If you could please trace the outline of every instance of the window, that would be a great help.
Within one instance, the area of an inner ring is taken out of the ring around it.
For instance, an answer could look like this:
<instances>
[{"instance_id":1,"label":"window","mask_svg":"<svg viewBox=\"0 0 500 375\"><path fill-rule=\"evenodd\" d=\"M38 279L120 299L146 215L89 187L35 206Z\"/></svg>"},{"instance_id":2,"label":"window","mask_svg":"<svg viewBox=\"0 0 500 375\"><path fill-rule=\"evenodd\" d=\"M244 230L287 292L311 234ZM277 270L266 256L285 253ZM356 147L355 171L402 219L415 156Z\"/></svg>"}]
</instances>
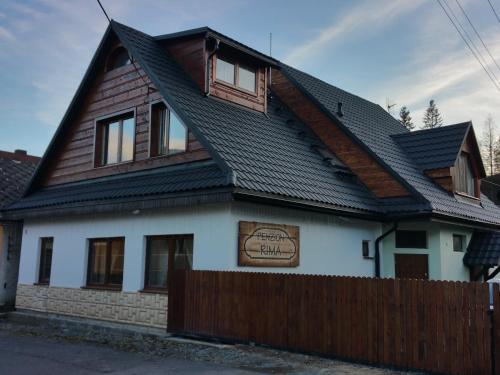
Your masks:
<instances>
[{"instance_id":1,"label":"window","mask_svg":"<svg viewBox=\"0 0 500 375\"><path fill-rule=\"evenodd\" d=\"M453 235L453 251L461 252L465 251L465 248L466 238L464 235L454 234Z\"/></svg>"},{"instance_id":2,"label":"window","mask_svg":"<svg viewBox=\"0 0 500 375\"><path fill-rule=\"evenodd\" d=\"M50 280L51 268L52 257L53 247L53 239L51 236L46 238L41 238L40 264L39 273L39 284L49 284Z\"/></svg>"},{"instance_id":3,"label":"window","mask_svg":"<svg viewBox=\"0 0 500 375\"><path fill-rule=\"evenodd\" d=\"M238 86L248 91L254 92L256 91L255 82L255 72L252 70L239 66L238 70L238 74L239 80Z\"/></svg>"},{"instance_id":4,"label":"window","mask_svg":"<svg viewBox=\"0 0 500 375\"><path fill-rule=\"evenodd\" d=\"M135 126L134 113L132 112L122 116L104 120L98 121L96 125L96 166L102 166L124 162L133 160L134 146Z\"/></svg>"},{"instance_id":5,"label":"window","mask_svg":"<svg viewBox=\"0 0 500 375\"><path fill-rule=\"evenodd\" d=\"M254 69L247 67L241 65L237 63L232 63L218 57L217 56L216 63L216 79L223 82L233 85L244 90L256 93L256 73Z\"/></svg>"},{"instance_id":6,"label":"window","mask_svg":"<svg viewBox=\"0 0 500 375\"><path fill-rule=\"evenodd\" d=\"M455 188L457 192L463 193L472 196L476 196L475 185L475 177L472 168L469 156L467 153L462 152L459 157L457 162L455 178Z\"/></svg>"},{"instance_id":7,"label":"window","mask_svg":"<svg viewBox=\"0 0 500 375\"><path fill-rule=\"evenodd\" d=\"M128 53L126 49L122 47L120 47L116 48L110 56L107 66L107 71L111 71L111 70L131 64L131 60Z\"/></svg>"},{"instance_id":8,"label":"window","mask_svg":"<svg viewBox=\"0 0 500 375\"><path fill-rule=\"evenodd\" d=\"M87 283L90 286L114 288L118 289L121 287L123 278L124 250L124 238L104 238L100 239L93 239L89 240L89 254Z\"/></svg>"},{"instance_id":9,"label":"window","mask_svg":"<svg viewBox=\"0 0 500 375\"><path fill-rule=\"evenodd\" d=\"M175 269L183 269L188 270L192 269L193 249L193 235L181 235L179 236L151 236L147 237L146 257L145 284L144 289L167 289L168 283L168 273Z\"/></svg>"},{"instance_id":10,"label":"window","mask_svg":"<svg viewBox=\"0 0 500 375\"><path fill-rule=\"evenodd\" d=\"M426 231L402 230L396 230L395 236L396 248L427 248L427 235Z\"/></svg>"},{"instance_id":11,"label":"window","mask_svg":"<svg viewBox=\"0 0 500 375\"><path fill-rule=\"evenodd\" d=\"M171 111L167 107L162 101L151 106L151 136L150 155L153 156L167 155L186 151L187 147L187 130L176 115Z\"/></svg>"},{"instance_id":12,"label":"window","mask_svg":"<svg viewBox=\"0 0 500 375\"><path fill-rule=\"evenodd\" d=\"M219 58L217 58L216 67L216 78L219 80L229 83L233 85L235 84L235 65Z\"/></svg>"},{"instance_id":13,"label":"window","mask_svg":"<svg viewBox=\"0 0 500 375\"><path fill-rule=\"evenodd\" d=\"M362 256L365 258L369 258L369 241L367 240L363 240L362 243Z\"/></svg>"}]
</instances>

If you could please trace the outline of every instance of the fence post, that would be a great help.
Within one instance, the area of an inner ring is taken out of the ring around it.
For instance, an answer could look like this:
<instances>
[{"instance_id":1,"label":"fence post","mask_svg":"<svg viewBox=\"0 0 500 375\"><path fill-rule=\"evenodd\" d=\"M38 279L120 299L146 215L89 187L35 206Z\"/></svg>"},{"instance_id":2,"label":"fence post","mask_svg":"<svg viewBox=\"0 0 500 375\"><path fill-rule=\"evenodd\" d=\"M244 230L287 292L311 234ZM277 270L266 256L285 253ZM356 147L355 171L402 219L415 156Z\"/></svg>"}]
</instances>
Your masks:
<instances>
[{"instance_id":1,"label":"fence post","mask_svg":"<svg viewBox=\"0 0 500 375\"><path fill-rule=\"evenodd\" d=\"M492 284L493 304L492 319L491 352L492 358L491 362L492 368L492 375L500 374L500 292L499 285L496 283Z\"/></svg>"}]
</instances>

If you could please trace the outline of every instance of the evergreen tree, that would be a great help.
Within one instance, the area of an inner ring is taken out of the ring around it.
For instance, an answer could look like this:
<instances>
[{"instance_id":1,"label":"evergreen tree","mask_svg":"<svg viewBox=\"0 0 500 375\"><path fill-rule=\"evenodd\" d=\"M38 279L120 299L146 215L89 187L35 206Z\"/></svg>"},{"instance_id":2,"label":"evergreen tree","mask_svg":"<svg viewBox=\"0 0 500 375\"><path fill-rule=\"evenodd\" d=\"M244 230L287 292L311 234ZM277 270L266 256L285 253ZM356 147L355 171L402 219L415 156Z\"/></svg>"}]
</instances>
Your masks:
<instances>
[{"instance_id":1,"label":"evergreen tree","mask_svg":"<svg viewBox=\"0 0 500 375\"><path fill-rule=\"evenodd\" d=\"M409 130L411 131L412 130L416 127L415 126L412 121L412 119L410 115L410 112L405 105L400 110L400 114L399 112L400 118L399 122Z\"/></svg>"},{"instance_id":2,"label":"evergreen tree","mask_svg":"<svg viewBox=\"0 0 500 375\"><path fill-rule=\"evenodd\" d=\"M424 125L423 128L425 129L429 129L438 127L442 126L443 122L443 120L434 100L430 100L429 105L429 106L426 110L423 120Z\"/></svg>"}]
</instances>

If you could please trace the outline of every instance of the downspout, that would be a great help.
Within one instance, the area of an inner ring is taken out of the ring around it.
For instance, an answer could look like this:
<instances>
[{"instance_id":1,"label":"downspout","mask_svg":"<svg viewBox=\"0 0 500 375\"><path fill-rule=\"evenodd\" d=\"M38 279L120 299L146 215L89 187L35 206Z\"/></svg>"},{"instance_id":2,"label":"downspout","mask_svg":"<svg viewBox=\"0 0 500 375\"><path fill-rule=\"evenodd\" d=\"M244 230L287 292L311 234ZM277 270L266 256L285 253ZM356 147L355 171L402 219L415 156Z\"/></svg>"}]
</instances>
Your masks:
<instances>
[{"instance_id":1,"label":"downspout","mask_svg":"<svg viewBox=\"0 0 500 375\"><path fill-rule=\"evenodd\" d=\"M381 240L382 240L390 234L397 230L398 224L399 223L395 222L392 228L378 237L375 241L375 271L375 276L376 278L380 278L380 244Z\"/></svg>"},{"instance_id":2,"label":"downspout","mask_svg":"<svg viewBox=\"0 0 500 375\"><path fill-rule=\"evenodd\" d=\"M211 39L215 41L215 44L213 48L209 53L207 57L206 68L206 72L205 91L205 96L209 96L210 94L210 81L211 63L213 55L217 52L219 48L220 40L215 38L210 37L212 38L207 38L207 41Z\"/></svg>"}]
</instances>

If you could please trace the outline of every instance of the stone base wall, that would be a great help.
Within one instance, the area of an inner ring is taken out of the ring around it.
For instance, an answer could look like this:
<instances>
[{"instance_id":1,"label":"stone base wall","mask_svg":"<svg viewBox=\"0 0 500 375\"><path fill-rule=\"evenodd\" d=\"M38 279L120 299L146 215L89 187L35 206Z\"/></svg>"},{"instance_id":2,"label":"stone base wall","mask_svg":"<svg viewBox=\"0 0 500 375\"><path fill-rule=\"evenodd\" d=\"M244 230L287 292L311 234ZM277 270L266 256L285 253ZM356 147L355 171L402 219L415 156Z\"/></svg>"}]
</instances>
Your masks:
<instances>
[{"instance_id":1,"label":"stone base wall","mask_svg":"<svg viewBox=\"0 0 500 375\"><path fill-rule=\"evenodd\" d=\"M161 328L167 328L167 319L168 296L164 294L132 292L123 292L100 290L53 287L37 285L18 284L16 302L16 308L25 309L49 313L58 314L140 325Z\"/></svg>"}]
</instances>

